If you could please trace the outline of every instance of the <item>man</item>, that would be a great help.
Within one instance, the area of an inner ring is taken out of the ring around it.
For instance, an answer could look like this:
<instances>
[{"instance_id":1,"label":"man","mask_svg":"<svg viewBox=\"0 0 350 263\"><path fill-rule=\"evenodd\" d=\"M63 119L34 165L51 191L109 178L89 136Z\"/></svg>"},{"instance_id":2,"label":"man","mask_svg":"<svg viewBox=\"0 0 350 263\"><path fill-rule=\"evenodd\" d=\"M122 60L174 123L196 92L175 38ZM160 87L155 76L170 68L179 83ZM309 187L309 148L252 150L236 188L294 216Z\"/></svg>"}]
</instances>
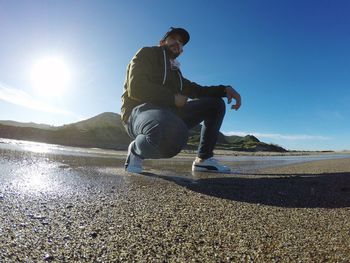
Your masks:
<instances>
[{"instance_id":1,"label":"man","mask_svg":"<svg viewBox=\"0 0 350 263\"><path fill-rule=\"evenodd\" d=\"M213 152L225 112L225 105L221 97L227 97L230 104L233 98L237 102L231 108L238 110L241 104L240 95L230 86L223 85L204 87L199 85L184 78L180 70L180 65L176 58L183 52L183 48L188 42L190 38L189 34L184 28L171 28L160 41L158 46L141 48L136 54L128 65L122 98L122 121L130 137L134 139L129 146L125 167L126 171L134 173L141 173L143 160L147 159L170 158L178 154L186 144L188 137L188 130L203 122L197 158L193 161L192 171L204 171L224 173L230 173L230 168L219 163L213 156Z\"/></svg>"}]
</instances>

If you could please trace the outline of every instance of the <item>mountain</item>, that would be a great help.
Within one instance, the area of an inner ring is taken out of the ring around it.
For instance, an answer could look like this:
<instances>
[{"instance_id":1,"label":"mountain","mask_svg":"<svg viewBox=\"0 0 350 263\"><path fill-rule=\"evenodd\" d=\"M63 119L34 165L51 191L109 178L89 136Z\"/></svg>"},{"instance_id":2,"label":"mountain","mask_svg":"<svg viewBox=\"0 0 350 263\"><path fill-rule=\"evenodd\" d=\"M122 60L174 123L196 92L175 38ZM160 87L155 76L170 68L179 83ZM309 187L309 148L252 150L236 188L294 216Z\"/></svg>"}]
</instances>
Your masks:
<instances>
[{"instance_id":1,"label":"mountain","mask_svg":"<svg viewBox=\"0 0 350 263\"><path fill-rule=\"evenodd\" d=\"M50 143L70 146L85 147L100 148L120 150L126 150L131 140L124 128L119 114L110 112L106 112L86 120L66 125L56 127L47 125L31 123L24 123L8 121L0 121L0 137L5 138L26 140ZM220 132L217 143L216 148L221 149L239 151L270 151L285 152L286 150L282 147L262 142L252 135L248 135L244 137L236 136L226 136ZM199 125L189 131L188 149L196 149L199 141L201 125Z\"/></svg>"},{"instance_id":2,"label":"mountain","mask_svg":"<svg viewBox=\"0 0 350 263\"><path fill-rule=\"evenodd\" d=\"M26 140L50 143L69 146L86 147L111 149L122 150L126 150L131 140L127 134L121 122L120 115L115 113L103 113L92 118L79 122L61 126L51 128L53 129L38 128L41 127L35 124L31 126L27 124L25 126L18 123L15 126L0 124L0 137L5 138Z\"/></svg>"},{"instance_id":3,"label":"mountain","mask_svg":"<svg viewBox=\"0 0 350 263\"><path fill-rule=\"evenodd\" d=\"M32 122L28 123L16 122L17 121L3 120L5 121L0 121L0 124L8 126L21 127L27 127L43 129L50 130L56 129L56 127L54 126L49 125L45 124L37 124Z\"/></svg>"},{"instance_id":4,"label":"mountain","mask_svg":"<svg viewBox=\"0 0 350 263\"><path fill-rule=\"evenodd\" d=\"M235 151L239 151L243 149L246 151L256 152L257 151L279 152L286 152L287 150L277 145L272 144L268 144L260 141L255 136L251 135L247 135L243 137L239 136L233 136L235 135L231 136L225 136L226 139L230 149ZM223 147L225 148L224 144Z\"/></svg>"}]
</instances>

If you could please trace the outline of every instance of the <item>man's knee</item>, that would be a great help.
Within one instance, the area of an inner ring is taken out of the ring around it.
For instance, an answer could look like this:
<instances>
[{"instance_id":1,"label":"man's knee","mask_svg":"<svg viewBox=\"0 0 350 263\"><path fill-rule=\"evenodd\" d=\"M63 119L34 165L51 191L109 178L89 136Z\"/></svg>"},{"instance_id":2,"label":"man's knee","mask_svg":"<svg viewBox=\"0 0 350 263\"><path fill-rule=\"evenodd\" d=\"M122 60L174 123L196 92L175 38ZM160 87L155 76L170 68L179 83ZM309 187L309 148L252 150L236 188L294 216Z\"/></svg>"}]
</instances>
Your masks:
<instances>
[{"instance_id":1,"label":"man's knee","mask_svg":"<svg viewBox=\"0 0 350 263\"><path fill-rule=\"evenodd\" d=\"M164 111L165 112L159 112L151 117L148 121L147 125L144 126L143 133L146 137L147 143L151 145L159 152L161 158L170 158L178 154L182 150L186 143L188 138L188 131L187 127L183 121L179 117L172 113Z\"/></svg>"},{"instance_id":2,"label":"man's knee","mask_svg":"<svg viewBox=\"0 0 350 263\"><path fill-rule=\"evenodd\" d=\"M211 101L212 104L214 108L215 108L219 111L225 111L225 109L226 109L224 100L221 98L213 97Z\"/></svg>"},{"instance_id":3,"label":"man's knee","mask_svg":"<svg viewBox=\"0 0 350 263\"><path fill-rule=\"evenodd\" d=\"M224 112L225 110L226 109L224 100L220 97L202 97L204 98L200 98L201 103L203 103L206 105L206 109L210 109L211 113L213 111L219 111Z\"/></svg>"}]
</instances>

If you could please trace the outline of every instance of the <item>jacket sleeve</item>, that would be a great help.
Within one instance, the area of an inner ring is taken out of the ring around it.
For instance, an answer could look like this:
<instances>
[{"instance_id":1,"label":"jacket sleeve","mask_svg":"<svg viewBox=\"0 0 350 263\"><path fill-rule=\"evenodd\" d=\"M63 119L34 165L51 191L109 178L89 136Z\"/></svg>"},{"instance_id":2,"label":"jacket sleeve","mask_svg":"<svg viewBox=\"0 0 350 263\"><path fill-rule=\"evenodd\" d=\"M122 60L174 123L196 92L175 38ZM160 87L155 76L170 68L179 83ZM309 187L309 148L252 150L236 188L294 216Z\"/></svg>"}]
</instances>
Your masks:
<instances>
[{"instance_id":1,"label":"jacket sleeve","mask_svg":"<svg viewBox=\"0 0 350 263\"><path fill-rule=\"evenodd\" d=\"M191 98L197 98L206 96L217 97L226 97L226 86L222 85L214 86L202 86L194 82L192 82L185 78L183 78L184 87L183 88L183 94Z\"/></svg>"},{"instance_id":2,"label":"jacket sleeve","mask_svg":"<svg viewBox=\"0 0 350 263\"><path fill-rule=\"evenodd\" d=\"M175 105L174 96L170 91L159 84L151 81L152 71L153 65L156 61L156 56L151 56L154 54L150 48L141 48L133 58L129 65L128 72L128 82L127 89L129 97L138 101L154 103L154 104L162 106L171 106Z\"/></svg>"}]
</instances>

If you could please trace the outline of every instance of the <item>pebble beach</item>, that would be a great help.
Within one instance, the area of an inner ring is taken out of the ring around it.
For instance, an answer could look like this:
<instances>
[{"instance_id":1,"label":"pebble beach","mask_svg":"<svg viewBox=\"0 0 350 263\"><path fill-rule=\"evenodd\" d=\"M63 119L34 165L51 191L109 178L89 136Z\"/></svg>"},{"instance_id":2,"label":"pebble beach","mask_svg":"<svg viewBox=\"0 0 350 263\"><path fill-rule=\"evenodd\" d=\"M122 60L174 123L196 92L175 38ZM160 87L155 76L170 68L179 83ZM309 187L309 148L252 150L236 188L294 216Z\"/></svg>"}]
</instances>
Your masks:
<instances>
[{"instance_id":1,"label":"pebble beach","mask_svg":"<svg viewBox=\"0 0 350 263\"><path fill-rule=\"evenodd\" d=\"M146 172L141 175L130 175L123 171L124 158L103 158L51 155L21 151L1 150L0 171L0 262L350 262L350 158L314 161L247 172L241 171L225 175L203 173L191 174L191 160L175 160L145 161ZM226 163L234 168L235 163Z\"/></svg>"}]
</instances>

